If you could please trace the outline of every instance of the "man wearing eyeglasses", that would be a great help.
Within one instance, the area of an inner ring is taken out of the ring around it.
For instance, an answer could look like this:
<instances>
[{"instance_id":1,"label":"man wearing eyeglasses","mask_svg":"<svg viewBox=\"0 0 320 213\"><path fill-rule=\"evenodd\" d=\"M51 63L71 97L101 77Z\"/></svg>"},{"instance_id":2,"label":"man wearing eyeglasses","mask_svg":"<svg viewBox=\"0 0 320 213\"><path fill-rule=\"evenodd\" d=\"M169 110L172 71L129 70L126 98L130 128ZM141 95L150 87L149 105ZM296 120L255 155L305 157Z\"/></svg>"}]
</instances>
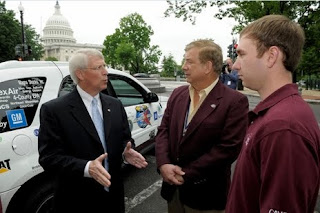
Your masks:
<instances>
[{"instance_id":1,"label":"man wearing eyeglasses","mask_svg":"<svg viewBox=\"0 0 320 213\"><path fill-rule=\"evenodd\" d=\"M42 105L40 113L39 156L40 165L51 175L55 175L56 185L54 197L54 212L100 212L120 213L124 212L124 192L121 174L121 167L122 159L138 168L143 168L147 166L147 162L143 156L131 148L133 144L125 110L123 106L119 100L99 92L107 88L108 74L103 55L98 50L90 49L84 49L76 52L69 62L69 68L71 77L77 86L72 92Z\"/></svg>"}]
</instances>

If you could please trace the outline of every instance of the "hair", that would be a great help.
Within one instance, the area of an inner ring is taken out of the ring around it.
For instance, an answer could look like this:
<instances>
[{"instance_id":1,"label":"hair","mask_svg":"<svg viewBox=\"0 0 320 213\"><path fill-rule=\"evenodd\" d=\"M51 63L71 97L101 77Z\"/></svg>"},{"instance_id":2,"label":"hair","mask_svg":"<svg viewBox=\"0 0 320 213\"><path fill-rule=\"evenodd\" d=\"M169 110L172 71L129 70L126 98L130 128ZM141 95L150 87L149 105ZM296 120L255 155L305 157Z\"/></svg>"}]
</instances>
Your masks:
<instances>
[{"instance_id":1,"label":"hair","mask_svg":"<svg viewBox=\"0 0 320 213\"><path fill-rule=\"evenodd\" d=\"M285 16L281 15L267 15L253 22L244 28L240 33L240 37L246 37L255 41L258 53L257 57L261 58L266 51L272 46L277 46L282 52L284 56L282 60L285 68L292 73L296 69L301 57L302 51L305 41L305 35L302 27Z\"/></svg>"},{"instance_id":2,"label":"hair","mask_svg":"<svg viewBox=\"0 0 320 213\"><path fill-rule=\"evenodd\" d=\"M222 69L223 59L221 47L217 44L212 41L214 40L208 39L200 39L190 43L185 47L185 51L187 51L193 48L198 48L200 49L199 54L199 59L202 64L206 63L207 61L211 61L212 63L214 72L220 74Z\"/></svg>"},{"instance_id":3,"label":"hair","mask_svg":"<svg viewBox=\"0 0 320 213\"><path fill-rule=\"evenodd\" d=\"M70 75L72 79L75 84L78 84L78 80L79 81L75 73L77 69L78 70L84 70L88 68L89 58L93 56L94 57L98 57L103 59L104 57L100 51L95 49L81 49L77 51L76 51L69 61L69 69Z\"/></svg>"}]
</instances>

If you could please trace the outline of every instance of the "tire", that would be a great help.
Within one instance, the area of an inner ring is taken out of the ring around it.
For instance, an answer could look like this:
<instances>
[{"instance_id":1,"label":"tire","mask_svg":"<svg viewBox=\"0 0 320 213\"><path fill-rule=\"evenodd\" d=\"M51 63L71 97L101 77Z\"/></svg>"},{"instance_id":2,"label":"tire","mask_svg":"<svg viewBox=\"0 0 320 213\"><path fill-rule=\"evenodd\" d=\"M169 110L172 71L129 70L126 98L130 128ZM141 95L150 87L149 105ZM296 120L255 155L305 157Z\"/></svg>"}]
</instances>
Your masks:
<instances>
[{"instance_id":1,"label":"tire","mask_svg":"<svg viewBox=\"0 0 320 213\"><path fill-rule=\"evenodd\" d=\"M49 213L53 212L54 185L52 181L42 181L41 183L34 181L30 181L33 182L22 186L10 202L9 207L6 212L9 213Z\"/></svg>"}]
</instances>

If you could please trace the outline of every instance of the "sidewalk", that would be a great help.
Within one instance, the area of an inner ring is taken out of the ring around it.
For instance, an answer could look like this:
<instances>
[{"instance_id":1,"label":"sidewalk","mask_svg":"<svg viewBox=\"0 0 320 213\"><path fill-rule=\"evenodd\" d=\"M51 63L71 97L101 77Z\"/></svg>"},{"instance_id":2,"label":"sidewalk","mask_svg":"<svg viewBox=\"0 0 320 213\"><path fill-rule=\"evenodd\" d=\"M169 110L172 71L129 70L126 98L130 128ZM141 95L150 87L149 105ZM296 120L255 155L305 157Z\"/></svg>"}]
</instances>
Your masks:
<instances>
[{"instance_id":1,"label":"sidewalk","mask_svg":"<svg viewBox=\"0 0 320 213\"><path fill-rule=\"evenodd\" d=\"M316 103L320 104L320 91L318 90L307 90L303 89L302 92L302 96L304 100L310 103ZM238 91L240 92L247 95L255 96L259 96L259 94L255 91L251 90L245 87L243 91Z\"/></svg>"}]
</instances>

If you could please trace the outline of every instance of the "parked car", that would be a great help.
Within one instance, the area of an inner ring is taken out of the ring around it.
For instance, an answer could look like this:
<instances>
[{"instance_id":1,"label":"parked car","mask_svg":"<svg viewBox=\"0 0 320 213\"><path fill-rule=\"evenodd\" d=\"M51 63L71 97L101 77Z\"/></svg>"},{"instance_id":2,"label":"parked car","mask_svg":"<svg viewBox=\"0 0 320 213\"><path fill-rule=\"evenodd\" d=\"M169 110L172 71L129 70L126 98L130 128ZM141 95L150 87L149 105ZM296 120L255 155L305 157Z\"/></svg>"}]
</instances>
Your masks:
<instances>
[{"instance_id":1,"label":"parked car","mask_svg":"<svg viewBox=\"0 0 320 213\"><path fill-rule=\"evenodd\" d=\"M150 78L150 76L146 73L136 73L132 75L136 78Z\"/></svg>"},{"instance_id":2,"label":"parked car","mask_svg":"<svg viewBox=\"0 0 320 213\"><path fill-rule=\"evenodd\" d=\"M0 176L0 213L33 212L43 213L49 211L52 205L53 191L54 185L52 179L52 175L47 174L39 164L38 156L39 111L42 104L50 100L66 94L73 90L75 86L69 74L68 62L32 61L10 61L0 63ZM167 97L159 97L136 79L127 73L108 68L108 76L109 80L107 89L101 92L120 99L124 106L126 111L130 128L138 150L142 153L150 149L154 146L154 137L160 124L166 105Z\"/></svg>"}]
</instances>

